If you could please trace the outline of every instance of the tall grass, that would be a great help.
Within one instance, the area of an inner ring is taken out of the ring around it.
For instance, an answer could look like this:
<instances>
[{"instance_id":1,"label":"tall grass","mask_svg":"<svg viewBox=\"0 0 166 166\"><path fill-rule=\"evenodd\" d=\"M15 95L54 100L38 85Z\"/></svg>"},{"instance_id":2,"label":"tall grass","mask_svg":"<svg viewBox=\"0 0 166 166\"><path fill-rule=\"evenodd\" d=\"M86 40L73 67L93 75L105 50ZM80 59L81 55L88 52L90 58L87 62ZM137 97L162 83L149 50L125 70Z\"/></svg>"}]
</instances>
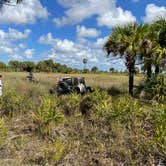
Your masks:
<instances>
[{"instance_id":1,"label":"tall grass","mask_svg":"<svg viewBox=\"0 0 166 166\"><path fill-rule=\"evenodd\" d=\"M60 74L35 74L37 80L39 80L39 83L32 83L25 80L26 73L5 73L4 81L4 91L3 95L0 99L0 149L0 159L9 158L20 160L20 164L41 165L154 165L163 164L166 160L166 135L165 131L166 121L166 104L157 102L150 105L142 102L127 95L127 77L116 75L92 75L94 74L85 75L88 84L95 87L95 91L91 93L82 96L77 94L65 95L60 97L54 96L50 96L48 92L49 88L57 82L57 78L61 76ZM74 76L85 76L83 75L71 75ZM113 92L119 95L112 95ZM137 78L137 84L140 78Z\"/></svg>"}]
</instances>

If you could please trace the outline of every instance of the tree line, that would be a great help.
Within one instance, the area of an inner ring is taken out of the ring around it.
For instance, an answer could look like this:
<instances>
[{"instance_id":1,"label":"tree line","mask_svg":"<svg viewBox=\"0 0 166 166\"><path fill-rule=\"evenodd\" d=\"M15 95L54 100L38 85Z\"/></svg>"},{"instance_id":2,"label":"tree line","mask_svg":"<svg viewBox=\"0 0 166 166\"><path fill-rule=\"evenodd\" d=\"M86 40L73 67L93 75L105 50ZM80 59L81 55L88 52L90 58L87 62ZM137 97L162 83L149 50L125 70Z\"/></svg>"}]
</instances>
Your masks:
<instances>
[{"instance_id":1,"label":"tree line","mask_svg":"<svg viewBox=\"0 0 166 166\"><path fill-rule=\"evenodd\" d=\"M75 73L80 71L78 69L74 69L65 65L61 65L63 64L53 62L53 60L49 60L39 61L36 65L34 62L30 61L25 61L21 62L16 60L12 60L7 64L0 62L0 70L2 71L6 71L23 72L52 72L69 73Z\"/></svg>"},{"instance_id":2,"label":"tree line","mask_svg":"<svg viewBox=\"0 0 166 166\"><path fill-rule=\"evenodd\" d=\"M0 71L5 71L22 72L44 72L51 73L49 72L58 73L67 73L65 74L74 73L107 73L107 71L105 71L99 70L97 66L93 66L91 69L83 68L83 70L73 68L66 66L68 65L63 65L59 63L53 62L54 61L50 59L48 60L40 61L37 63L32 62L34 61L26 61L20 62L22 61L12 60L7 63L9 64L5 64L5 63L0 61ZM117 72L118 71L114 72L117 73Z\"/></svg>"}]
</instances>

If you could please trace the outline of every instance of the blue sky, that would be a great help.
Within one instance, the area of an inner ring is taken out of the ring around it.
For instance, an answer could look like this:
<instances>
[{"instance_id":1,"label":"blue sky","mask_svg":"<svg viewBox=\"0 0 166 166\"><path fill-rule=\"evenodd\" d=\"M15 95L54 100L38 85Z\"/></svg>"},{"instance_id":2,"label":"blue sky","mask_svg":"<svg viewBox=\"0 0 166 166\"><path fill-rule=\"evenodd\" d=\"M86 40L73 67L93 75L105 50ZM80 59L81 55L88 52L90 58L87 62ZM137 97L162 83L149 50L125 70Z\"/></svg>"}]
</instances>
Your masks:
<instances>
[{"instance_id":1,"label":"blue sky","mask_svg":"<svg viewBox=\"0 0 166 166\"><path fill-rule=\"evenodd\" d=\"M126 23L135 21L140 22L152 23L157 16L162 16L166 18L166 0L46 0L23 0L23 3L16 6L8 6L4 5L0 14L0 60L7 63L9 60L32 61L38 62L39 60L52 59L57 62L76 68L83 69L82 59L87 57L88 61L87 67L97 66L100 69L107 70L111 67L114 67L119 70L124 69L124 65L122 60L112 61L106 58L106 56L103 50L103 45L107 39L111 31L111 29L117 25L122 25Z\"/></svg>"}]
</instances>

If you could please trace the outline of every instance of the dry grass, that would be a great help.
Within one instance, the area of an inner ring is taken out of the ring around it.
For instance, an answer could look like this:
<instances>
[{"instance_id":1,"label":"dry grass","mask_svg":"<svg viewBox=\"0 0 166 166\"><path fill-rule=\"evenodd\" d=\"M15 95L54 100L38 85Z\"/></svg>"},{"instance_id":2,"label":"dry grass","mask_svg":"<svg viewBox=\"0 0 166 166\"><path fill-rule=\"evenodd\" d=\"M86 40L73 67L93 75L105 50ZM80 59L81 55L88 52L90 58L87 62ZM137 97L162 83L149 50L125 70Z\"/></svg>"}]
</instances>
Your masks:
<instances>
[{"instance_id":1,"label":"dry grass","mask_svg":"<svg viewBox=\"0 0 166 166\"><path fill-rule=\"evenodd\" d=\"M150 105L145 105L137 100L128 96L127 91L128 77L123 75L99 74L72 74L74 75L43 73L35 73L35 76L39 83L32 83L25 80L27 73L3 73L4 91L3 101L0 100L1 111L13 111L12 116L5 112L0 122L0 132L2 139L0 139L0 165L60 165L85 166L90 165L95 166L99 165L103 166L108 165L156 165L160 162L161 164L165 159L165 139L163 139L165 122L163 117L166 105L159 105L155 108ZM108 94L107 91L95 91L94 93L83 96L74 94L58 97L49 95L48 91L50 87L57 83L58 77L85 77L87 84L93 87L99 87L103 89L125 92L115 98ZM135 77L135 83L138 84L142 77ZM85 106L87 115L82 115L80 111L84 112ZM161 134L155 137L156 131ZM14 89L13 93L9 92ZM10 99L10 105L8 102ZM163 112L160 112L161 108ZM156 122L156 117L158 117Z\"/></svg>"},{"instance_id":2,"label":"dry grass","mask_svg":"<svg viewBox=\"0 0 166 166\"><path fill-rule=\"evenodd\" d=\"M63 74L43 73L35 73L34 75L35 77L39 82L40 83L35 85L35 84L25 81L25 79L27 75L27 73L3 73L4 78L4 85L6 89L11 88L13 88L19 91L20 91L21 88L24 91L28 89L33 87L34 88L42 89L42 91L47 92L49 88L57 83L58 78L63 77L85 77L87 84L93 87L99 87L104 89L108 89L112 87L114 87L118 89L127 91L128 85L128 76L122 75L101 74ZM135 79L135 85L136 85L142 80L142 76L136 76Z\"/></svg>"}]
</instances>

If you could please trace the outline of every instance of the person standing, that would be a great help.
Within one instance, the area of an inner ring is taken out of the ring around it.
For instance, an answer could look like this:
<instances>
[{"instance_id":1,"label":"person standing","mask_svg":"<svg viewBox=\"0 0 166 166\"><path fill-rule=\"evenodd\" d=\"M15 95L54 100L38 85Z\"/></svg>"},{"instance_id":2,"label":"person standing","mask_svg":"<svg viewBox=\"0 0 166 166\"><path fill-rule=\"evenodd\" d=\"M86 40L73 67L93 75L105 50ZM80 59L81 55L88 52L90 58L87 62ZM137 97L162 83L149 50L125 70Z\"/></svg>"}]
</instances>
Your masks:
<instances>
[{"instance_id":1,"label":"person standing","mask_svg":"<svg viewBox=\"0 0 166 166\"><path fill-rule=\"evenodd\" d=\"M3 84L2 83L2 74L0 74L0 96L2 96L2 88Z\"/></svg>"}]
</instances>

